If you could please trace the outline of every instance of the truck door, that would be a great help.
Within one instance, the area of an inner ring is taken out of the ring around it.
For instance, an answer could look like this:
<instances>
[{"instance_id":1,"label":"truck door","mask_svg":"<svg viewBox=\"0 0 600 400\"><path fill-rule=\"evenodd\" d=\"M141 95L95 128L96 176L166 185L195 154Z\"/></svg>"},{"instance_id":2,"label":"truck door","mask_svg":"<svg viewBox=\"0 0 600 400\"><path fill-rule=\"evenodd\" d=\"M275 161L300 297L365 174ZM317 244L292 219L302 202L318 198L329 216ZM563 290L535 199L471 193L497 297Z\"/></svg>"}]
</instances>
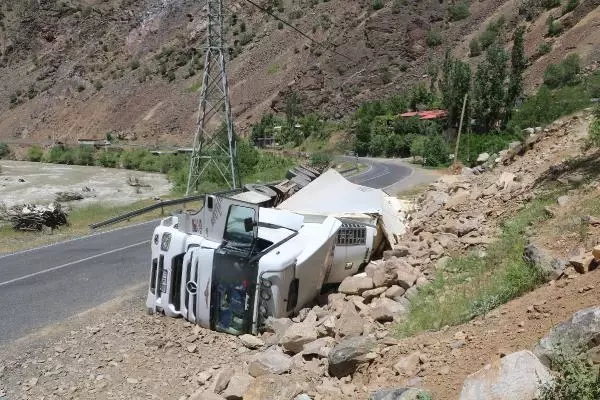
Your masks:
<instances>
[{"instance_id":1,"label":"truck door","mask_svg":"<svg viewBox=\"0 0 600 400\"><path fill-rule=\"evenodd\" d=\"M225 240L231 240L238 239L244 241L249 241L257 237L258 227L258 205L215 195L208 195L206 198L206 203L204 207L204 235L210 240L214 242L220 243ZM253 227L252 231L245 231L250 226L245 226L243 223L249 219L253 222Z\"/></svg>"}]
</instances>

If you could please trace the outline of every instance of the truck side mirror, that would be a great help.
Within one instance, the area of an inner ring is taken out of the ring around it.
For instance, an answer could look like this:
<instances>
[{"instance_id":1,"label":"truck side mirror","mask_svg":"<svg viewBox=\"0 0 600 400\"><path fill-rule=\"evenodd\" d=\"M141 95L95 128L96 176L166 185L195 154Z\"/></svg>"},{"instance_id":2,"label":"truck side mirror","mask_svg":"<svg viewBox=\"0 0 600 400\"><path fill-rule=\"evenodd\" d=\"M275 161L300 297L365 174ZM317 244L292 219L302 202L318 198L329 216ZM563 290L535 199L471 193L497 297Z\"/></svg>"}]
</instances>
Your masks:
<instances>
[{"instance_id":1,"label":"truck side mirror","mask_svg":"<svg viewBox=\"0 0 600 400\"><path fill-rule=\"evenodd\" d=\"M244 226L245 232L249 232L253 231L254 227L254 222L252 217L249 217L244 219Z\"/></svg>"}]
</instances>

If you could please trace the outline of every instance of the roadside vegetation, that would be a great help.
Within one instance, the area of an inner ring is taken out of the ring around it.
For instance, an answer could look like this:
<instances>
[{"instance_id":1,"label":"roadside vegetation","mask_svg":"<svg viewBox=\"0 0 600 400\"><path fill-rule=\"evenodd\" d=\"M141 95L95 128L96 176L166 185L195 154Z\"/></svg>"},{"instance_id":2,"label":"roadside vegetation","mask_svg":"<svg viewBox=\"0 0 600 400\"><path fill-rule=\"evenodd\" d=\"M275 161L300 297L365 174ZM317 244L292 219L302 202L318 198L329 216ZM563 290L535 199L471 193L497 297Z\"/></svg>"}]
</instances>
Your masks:
<instances>
[{"instance_id":1,"label":"roadside vegetation","mask_svg":"<svg viewBox=\"0 0 600 400\"><path fill-rule=\"evenodd\" d=\"M145 149L136 149L132 150L118 149L95 150L92 146L82 146L73 147L62 145L56 145L46 150L38 146L33 146L28 149L27 155L28 161L73 165L93 165L111 168L120 168L150 172L157 172L166 174L173 185L173 194L179 194L185 193L190 161L190 156L186 154L164 154L156 155ZM242 182L263 182L281 179L289 168L294 165L295 159L286 157L274 153L262 152L250 145L247 141L238 139L237 145L238 163L237 167ZM201 192L218 190L227 186L220 174L215 170L208 170L206 176L198 190Z\"/></svg>"},{"instance_id":2,"label":"roadside vegetation","mask_svg":"<svg viewBox=\"0 0 600 400\"><path fill-rule=\"evenodd\" d=\"M500 305L537 287L542 281L542 273L525 261L522 256L526 243L525 229L548 218L544 208L553 202L558 194L552 193L534 200L522 210L502 223L502 232L498 240L491 244L483 257L477 254L453 257L429 284L423 287L411 302L410 310L405 320L396 327L399 336L409 336L428 330L438 330L447 325L455 325L460 324L480 315L484 315Z\"/></svg>"},{"instance_id":3,"label":"roadside vegetation","mask_svg":"<svg viewBox=\"0 0 600 400\"><path fill-rule=\"evenodd\" d=\"M552 382L542 387L539 400L569 400L573 399L584 400L595 400L600 398L600 379L597 368L585 357L577 356L576 352L560 349L554 353L551 360L552 364L552 368L555 372L554 378Z\"/></svg>"}]
</instances>

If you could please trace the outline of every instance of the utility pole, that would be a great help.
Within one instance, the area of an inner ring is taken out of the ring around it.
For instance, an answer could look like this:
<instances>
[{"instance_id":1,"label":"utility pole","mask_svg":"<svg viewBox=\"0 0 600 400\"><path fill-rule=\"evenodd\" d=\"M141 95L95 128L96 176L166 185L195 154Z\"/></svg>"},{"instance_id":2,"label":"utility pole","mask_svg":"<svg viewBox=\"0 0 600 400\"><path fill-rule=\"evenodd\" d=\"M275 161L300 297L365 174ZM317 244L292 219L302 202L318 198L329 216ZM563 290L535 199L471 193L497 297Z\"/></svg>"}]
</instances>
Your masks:
<instances>
[{"instance_id":1,"label":"utility pole","mask_svg":"<svg viewBox=\"0 0 600 400\"><path fill-rule=\"evenodd\" d=\"M223 20L223 0L207 0L208 19L205 60L195 134L186 194L190 195L196 191L202 176L208 168L213 167L219 172L230 188L236 189L239 185L236 169L236 143L229 94L227 75L225 69L227 50L224 43Z\"/></svg>"},{"instance_id":2,"label":"utility pole","mask_svg":"<svg viewBox=\"0 0 600 400\"><path fill-rule=\"evenodd\" d=\"M467 101L468 93L466 93L464 97L461 115L459 126L455 148L454 159L455 166L458 162L458 158L459 146L462 128L463 124L463 120Z\"/></svg>"}]
</instances>

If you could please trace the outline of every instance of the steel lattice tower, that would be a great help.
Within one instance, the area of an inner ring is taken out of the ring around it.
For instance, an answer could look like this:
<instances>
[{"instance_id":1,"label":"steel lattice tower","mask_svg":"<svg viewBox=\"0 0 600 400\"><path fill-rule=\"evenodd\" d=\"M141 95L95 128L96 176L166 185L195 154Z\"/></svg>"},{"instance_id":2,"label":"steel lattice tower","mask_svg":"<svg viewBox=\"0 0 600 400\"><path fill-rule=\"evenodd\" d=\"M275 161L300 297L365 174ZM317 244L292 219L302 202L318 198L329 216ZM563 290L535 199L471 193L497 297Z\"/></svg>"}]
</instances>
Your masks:
<instances>
[{"instance_id":1,"label":"steel lattice tower","mask_svg":"<svg viewBox=\"0 0 600 400\"><path fill-rule=\"evenodd\" d=\"M202 176L210 167L214 167L220 174L231 188L236 189L239 184L236 172L236 143L230 103L227 75L225 70L227 49L225 47L223 26L224 18L223 0L207 0L208 18L205 61L193 149L190 165L187 188L187 195L195 192Z\"/></svg>"}]
</instances>

